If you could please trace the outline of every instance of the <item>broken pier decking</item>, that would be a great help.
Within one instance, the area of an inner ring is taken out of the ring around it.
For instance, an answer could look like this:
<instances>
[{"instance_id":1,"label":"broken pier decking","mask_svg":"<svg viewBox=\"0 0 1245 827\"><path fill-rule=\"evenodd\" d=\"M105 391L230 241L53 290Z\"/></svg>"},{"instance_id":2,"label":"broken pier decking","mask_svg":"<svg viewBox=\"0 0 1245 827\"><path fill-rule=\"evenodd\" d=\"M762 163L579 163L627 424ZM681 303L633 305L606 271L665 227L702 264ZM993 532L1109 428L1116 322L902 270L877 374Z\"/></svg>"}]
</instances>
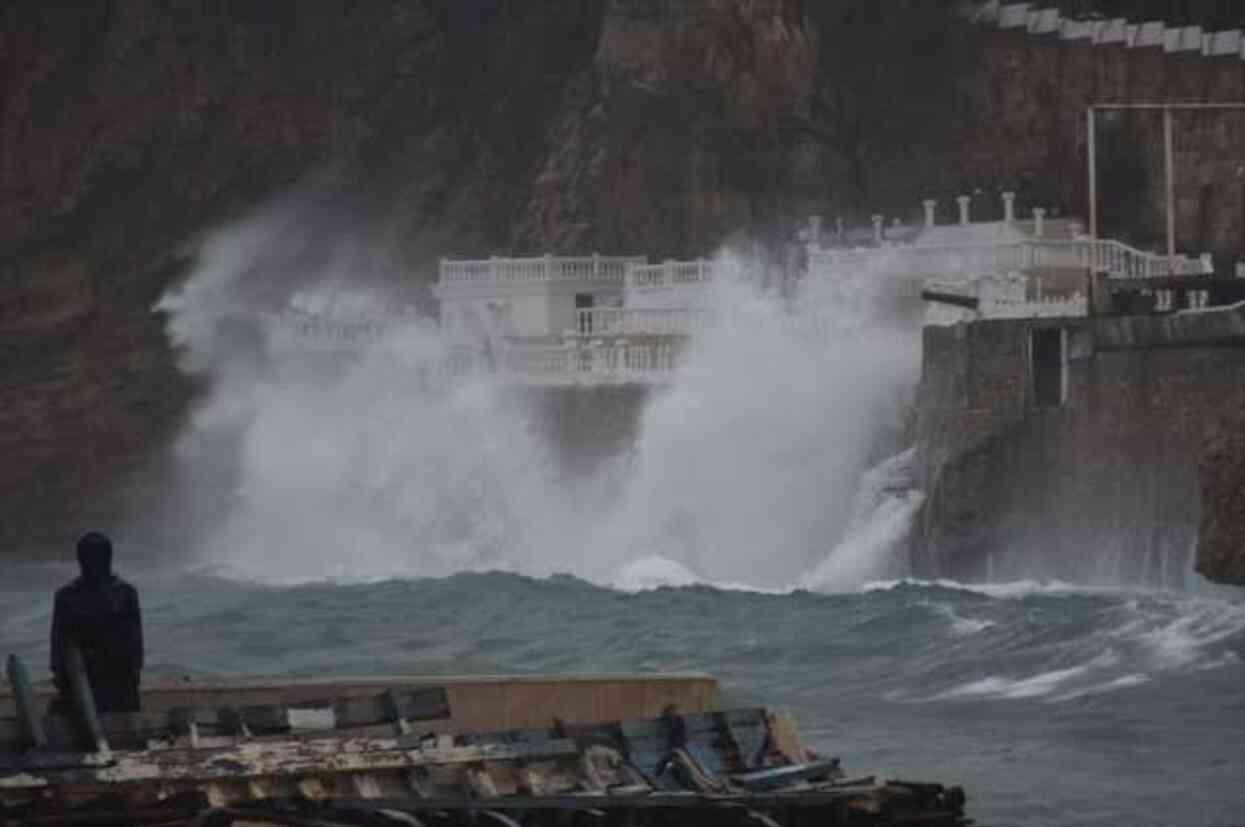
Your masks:
<instances>
[{"instance_id":1,"label":"broken pier decking","mask_svg":"<svg viewBox=\"0 0 1245 827\"><path fill-rule=\"evenodd\" d=\"M38 704L18 663L10 663L17 740L0 748L0 825L105 824L226 825L529 824L894 824L963 825L963 792L939 785L846 778L837 759L820 759L803 748L789 719L764 709L684 711L669 701L680 696L698 704L713 681L700 675L650 683L644 678L535 678L517 684L555 692L569 685L598 696L604 688L644 683L645 693L614 695L616 707L666 701L661 715L604 722L547 717L537 726L496 730L453 727L455 695L448 687L380 680L357 686L315 681L166 692L144 714L96 716L83 669L69 676L74 698L69 715L31 716ZM494 690L517 685L510 679L485 679ZM511 720L531 713L502 706ZM208 705L171 705L192 698ZM671 691L658 698L653 687Z\"/></svg>"},{"instance_id":2,"label":"broken pier decking","mask_svg":"<svg viewBox=\"0 0 1245 827\"><path fill-rule=\"evenodd\" d=\"M179 708L241 709L275 704L300 705L326 698L371 698L387 690L442 690L450 710L448 716L427 721L424 730L438 732L493 731L541 726L557 718L568 723L655 717L671 704L688 713L707 711L715 705L717 689L715 678L701 673L668 673L664 674L636 674L461 676L453 675L276 679L192 680L144 683L142 716L111 715L105 725L112 729L138 729L164 726L160 718ZM15 698L0 688L0 754L13 744L17 731ZM35 717L43 717L54 692L47 686L32 691Z\"/></svg>"}]
</instances>

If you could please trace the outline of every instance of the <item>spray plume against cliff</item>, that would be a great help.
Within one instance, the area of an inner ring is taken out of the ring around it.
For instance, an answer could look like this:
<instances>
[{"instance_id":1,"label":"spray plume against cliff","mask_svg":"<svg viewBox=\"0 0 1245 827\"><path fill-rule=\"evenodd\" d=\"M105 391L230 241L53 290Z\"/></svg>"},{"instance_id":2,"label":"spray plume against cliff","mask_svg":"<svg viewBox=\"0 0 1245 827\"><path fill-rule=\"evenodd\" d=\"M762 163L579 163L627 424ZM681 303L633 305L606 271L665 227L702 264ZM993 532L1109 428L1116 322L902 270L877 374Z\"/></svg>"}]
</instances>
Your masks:
<instances>
[{"instance_id":1,"label":"spray plume against cliff","mask_svg":"<svg viewBox=\"0 0 1245 827\"><path fill-rule=\"evenodd\" d=\"M525 394L488 376L456 381L428 381L446 355L434 323L411 315L373 345L342 360L280 348L274 323L253 309L311 309L341 318L374 315L393 303L381 291L346 286L354 268L383 272L385 259L352 240L293 229L304 209L286 204L219 232L204 244L190 280L162 300L174 339L184 347L184 365L210 379L210 388L177 447L189 500L175 511L194 523L178 528L193 539L200 562L266 581L441 575L469 569L506 569L534 575L565 572L624 587L652 577L786 587L819 564L849 523L856 483L880 444L893 438L904 399L916 377L918 342L913 333L880 321L861 294L827 282L808 284L791 302L761 287L756 261L724 252L711 299L711 324L697 334L672 386L655 393L644 408L633 448L587 471L566 471ZM871 574L867 566L853 570L852 582L824 585L852 587ZM395 285L395 274L382 272L372 283ZM255 296L256 271L264 272L262 297ZM216 479L204 478L204 463L217 467Z\"/></svg>"}]
</instances>

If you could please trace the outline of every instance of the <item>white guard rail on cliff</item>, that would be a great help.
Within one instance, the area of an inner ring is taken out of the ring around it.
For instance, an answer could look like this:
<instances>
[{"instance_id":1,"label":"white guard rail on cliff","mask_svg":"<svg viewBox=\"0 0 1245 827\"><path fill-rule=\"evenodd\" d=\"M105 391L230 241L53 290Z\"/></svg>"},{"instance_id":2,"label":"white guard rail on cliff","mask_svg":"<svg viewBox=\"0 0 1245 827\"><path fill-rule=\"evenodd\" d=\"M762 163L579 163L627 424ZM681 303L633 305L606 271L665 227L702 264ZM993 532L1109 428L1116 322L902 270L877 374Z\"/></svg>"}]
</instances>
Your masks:
<instances>
[{"instance_id":1,"label":"white guard rail on cliff","mask_svg":"<svg viewBox=\"0 0 1245 827\"><path fill-rule=\"evenodd\" d=\"M945 319L946 323L965 318L1008 319L1030 318L1087 317L1089 308L1087 297L1079 292L1066 296L1026 298L1026 281L1023 276L987 276L982 278L954 281L928 280L923 284L926 290L946 295L956 295L979 299L976 310L963 309L949 314L940 310L927 318Z\"/></svg>"},{"instance_id":2,"label":"white guard rail on cliff","mask_svg":"<svg viewBox=\"0 0 1245 827\"><path fill-rule=\"evenodd\" d=\"M594 255L583 257L492 258L481 260L459 260L441 259L439 278L441 284L513 284L570 281L613 282L621 285L625 280L629 266L646 263L645 257L610 257Z\"/></svg>"},{"instance_id":3,"label":"white guard rail on cliff","mask_svg":"<svg viewBox=\"0 0 1245 827\"><path fill-rule=\"evenodd\" d=\"M1132 279L1211 274L1212 268L1208 259L1183 256L1169 257L1136 249L1115 240L1072 239L1034 239L991 244L939 245L914 245L843 250L814 250L810 252L809 267L812 272L841 269L879 269L890 275L935 276L975 275L1041 269L1077 268L1107 273L1111 278Z\"/></svg>"},{"instance_id":4,"label":"white guard rail on cliff","mask_svg":"<svg viewBox=\"0 0 1245 827\"><path fill-rule=\"evenodd\" d=\"M669 260L656 264L634 264L628 270L626 281L628 288L668 287L699 284L711 281L714 275L713 261L702 259L692 261L677 261Z\"/></svg>"},{"instance_id":5,"label":"white guard rail on cliff","mask_svg":"<svg viewBox=\"0 0 1245 827\"><path fill-rule=\"evenodd\" d=\"M594 308L577 310L577 325L572 334L582 336L688 336L703 317L703 313L689 308Z\"/></svg>"},{"instance_id":6,"label":"white guard rail on cliff","mask_svg":"<svg viewBox=\"0 0 1245 827\"><path fill-rule=\"evenodd\" d=\"M995 300L985 303L980 309L983 318L1008 318L1012 319L1029 318L1084 317L1088 315L1088 301L1082 293L1076 293L1071 296L1060 298L1044 298L1022 301Z\"/></svg>"},{"instance_id":7,"label":"white guard rail on cliff","mask_svg":"<svg viewBox=\"0 0 1245 827\"><path fill-rule=\"evenodd\" d=\"M268 313L263 315L274 344L278 346L291 347L303 350L357 350L378 343L393 330L394 320L367 319L357 320L345 320L294 312Z\"/></svg>"},{"instance_id":8,"label":"white guard rail on cliff","mask_svg":"<svg viewBox=\"0 0 1245 827\"><path fill-rule=\"evenodd\" d=\"M502 353L499 368L505 378L531 385L557 385L629 383L651 384L667 381L677 365L677 350L672 343L594 343L586 346L566 345L511 345Z\"/></svg>"}]
</instances>

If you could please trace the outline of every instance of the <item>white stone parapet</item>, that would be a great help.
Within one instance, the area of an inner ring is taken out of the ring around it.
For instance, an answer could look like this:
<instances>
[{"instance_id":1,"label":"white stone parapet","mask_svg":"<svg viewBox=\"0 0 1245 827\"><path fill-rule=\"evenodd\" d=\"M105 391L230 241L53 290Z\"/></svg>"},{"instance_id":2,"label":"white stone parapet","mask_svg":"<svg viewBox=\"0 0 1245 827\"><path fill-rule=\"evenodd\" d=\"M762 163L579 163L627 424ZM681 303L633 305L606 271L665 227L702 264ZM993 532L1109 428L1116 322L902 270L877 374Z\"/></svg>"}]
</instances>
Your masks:
<instances>
[{"instance_id":1,"label":"white stone parapet","mask_svg":"<svg viewBox=\"0 0 1245 827\"><path fill-rule=\"evenodd\" d=\"M623 308L580 309L576 311L577 322L575 330L566 332L571 335L583 336L688 336L703 318L704 312L691 308Z\"/></svg>"},{"instance_id":2,"label":"white stone parapet","mask_svg":"<svg viewBox=\"0 0 1245 827\"><path fill-rule=\"evenodd\" d=\"M406 319L396 318L342 319L294 311L267 313L259 315L265 323L275 346L311 350L346 351L359 350L378 343L394 329L395 325Z\"/></svg>"},{"instance_id":3,"label":"white stone parapet","mask_svg":"<svg viewBox=\"0 0 1245 827\"><path fill-rule=\"evenodd\" d=\"M962 296L977 299L977 310L954 308L949 314L940 303L931 303L927 317L928 324L947 324L970 319L1008 319L1086 317L1089 310L1087 298L1080 292L1067 296L1049 296L1027 297L1028 279L1018 272L957 281L929 280L924 283L924 290L950 296Z\"/></svg>"},{"instance_id":4,"label":"white stone parapet","mask_svg":"<svg viewBox=\"0 0 1245 827\"><path fill-rule=\"evenodd\" d=\"M626 269L626 287L633 288L669 287L705 283L713 280L714 270L712 261L704 259L691 261L678 261L668 260L659 264L633 263Z\"/></svg>"},{"instance_id":5,"label":"white stone parapet","mask_svg":"<svg viewBox=\"0 0 1245 827\"><path fill-rule=\"evenodd\" d=\"M1046 269L1082 269L1107 273L1111 278L1130 279L1212 274L1211 264L1203 257L1178 256L1174 257L1143 251L1114 240L1033 238L1020 241L1004 241L996 243L923 245L919 243L878 248L812 250L809 254L810 271L865 267L901 275L943 276L948 277Z\"/></svg>"},{"instance_id":6,"label":"white stone parapet","mask_svg":"<svg viewBox=\"0 0 1245 827\"><path fill-rule=\"evenodd\" d=\"M1232 58L1245 60L1245 36L1239 28L1209 33L1200 26L1170 26L1160 21L1130 21L1124 18L1100 19L1086 19L1064 16L1057 7L1036 3L1004 3L999 0L966 3L963 8L964 17L974 22L1006 30L1022 30L1033 36L1057 35L1063 41L1090 41L1094 46L1134 48L1161 48L1168 53L1193 53L1213 58Z\"/></svg>"},{"instance_id":7,"label":"white stone parapet","mask_svg":"<svg viewBox=\"0 0 1245 827\"><path fill-rule=\"evenodd\" d=\"M596 340L585 344L571 342L561 345L511 344L502 351L497 370L504 379L528 385L549 386L614 384L648 384L668 382L677 366L678 348L671 342L644 342Z\"/></svg>"},{"instance_id":8,"label":"white stone parapet","mask_svg":"<svg viewBox=\"0 0 1245 827\"><path fill-rule=\"evenodd\" d=\"M478 260L460 260L442 259L440 263L439 285L469 284L473 285L538 283L543 282L570 281L624 283L630 266L647 263L646 257L611 257L595 255L579 257L560 257L548 256L521 258L493 258Z\"/></svg>"}]
</instances>

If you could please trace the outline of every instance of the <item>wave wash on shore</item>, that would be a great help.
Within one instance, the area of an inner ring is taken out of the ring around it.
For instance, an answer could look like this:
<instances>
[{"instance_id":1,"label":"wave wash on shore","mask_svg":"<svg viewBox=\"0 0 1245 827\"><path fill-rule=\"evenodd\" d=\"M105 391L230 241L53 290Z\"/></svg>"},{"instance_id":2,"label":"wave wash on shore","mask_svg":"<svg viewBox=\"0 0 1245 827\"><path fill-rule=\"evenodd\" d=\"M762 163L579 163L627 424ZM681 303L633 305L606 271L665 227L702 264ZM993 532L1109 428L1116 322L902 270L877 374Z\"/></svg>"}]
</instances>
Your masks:
<instances>
[{"instance_id":1,"label":"wave wash on shore","mask_svg":"<svg viewBox=\"0 0 1245 827\"><path fill-rule=\"evenodd\" d=\"M333 233L333 215L292 201L217 232L203 243L190 279L159 301L187 369L205 377L210 387L178 442L177 531L192 538L197 561L243 577L272 581L438 576L465 570L501 569L536 575L564 572L619 586L664 572L677 579L782 588L819 569L817 588L853 588L870 577L903 573L871 565L857 547L835 550L852 558L845 565L826 567L831 550L850 534L878 546L902 532L894 502L879 503L888 526L870 532L856 492L863 473L895 433L918 372L919 332L883 317L886 300L866 277L846 284L809 280L789 299L761 287L762 273L742 257L722 251L709 302L713 321L697 334L672 384L648 396L632 449L584 473L565 470L523 393L488 377L428 382L448 353L434 321L410 313L383 338L342 360L277 348L271 323L252 311L298 309L354 319L391 311L407 276L358 233Z\"/></svg>"}]
</instances>

